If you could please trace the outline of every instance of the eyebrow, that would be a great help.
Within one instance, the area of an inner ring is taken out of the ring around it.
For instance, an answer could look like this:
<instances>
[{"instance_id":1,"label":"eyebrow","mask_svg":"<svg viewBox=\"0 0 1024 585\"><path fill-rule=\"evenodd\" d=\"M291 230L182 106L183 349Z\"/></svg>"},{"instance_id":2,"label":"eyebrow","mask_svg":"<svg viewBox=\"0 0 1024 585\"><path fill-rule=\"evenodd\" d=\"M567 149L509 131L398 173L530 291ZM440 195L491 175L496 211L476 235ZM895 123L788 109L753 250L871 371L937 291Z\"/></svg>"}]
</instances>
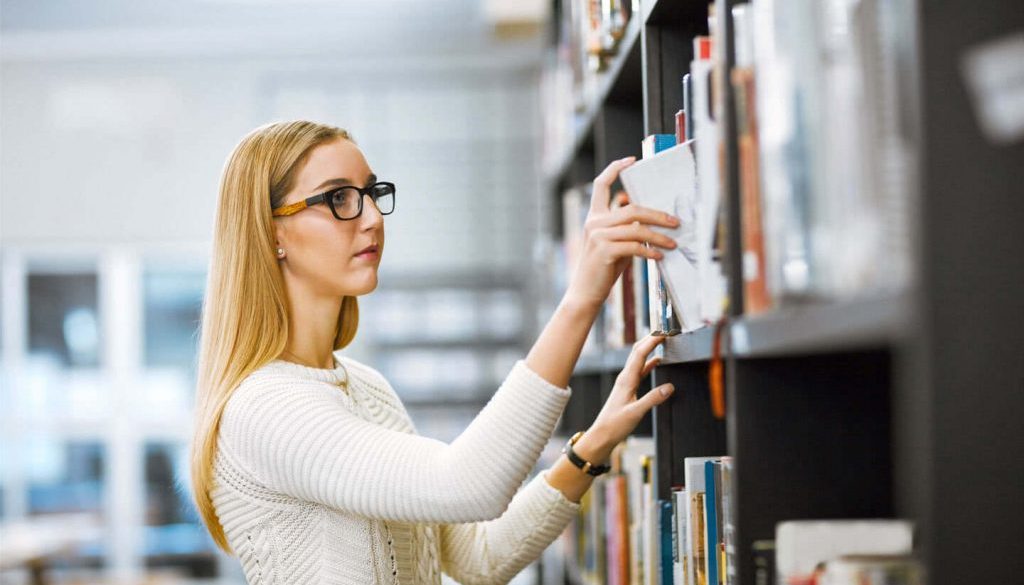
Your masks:
<instances>
[{"instance_id":1,"label":"eyebrow","mask_svg":"<svg viewBox=\"0 0 1024 585\"><path fill-rule=\"evenodd\" d=\"M355 183L349 179L345 178L333 178L324 181L318 186L313 189L314 192L318 193L325 188L332 185L343 186L354 185ZM371 173L368 178L367 185L374 183L378 180L375 174Z\"/></svg>"}]
</instances>

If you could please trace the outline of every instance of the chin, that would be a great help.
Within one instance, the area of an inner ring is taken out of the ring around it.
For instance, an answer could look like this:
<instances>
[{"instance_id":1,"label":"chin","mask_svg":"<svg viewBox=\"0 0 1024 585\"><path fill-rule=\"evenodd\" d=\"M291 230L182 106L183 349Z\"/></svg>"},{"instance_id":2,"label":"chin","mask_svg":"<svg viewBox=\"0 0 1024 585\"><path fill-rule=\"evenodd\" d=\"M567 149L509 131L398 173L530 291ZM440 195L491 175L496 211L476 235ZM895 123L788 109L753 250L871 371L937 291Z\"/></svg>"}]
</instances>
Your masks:
<instances>
[{"instance_id":1,"label":"chin","mask_svg":"<svg viewBox=\"0 0 1024 585\"><path fill-rule=\"evenodd\" d=\"M360 296L368 294L374 291L378 285L378 279L377 272L375 269L371 275L357 280L353 279L344 284L348 286L341 287L346 291L342 296Z\"/></svg>"}]
</instances>

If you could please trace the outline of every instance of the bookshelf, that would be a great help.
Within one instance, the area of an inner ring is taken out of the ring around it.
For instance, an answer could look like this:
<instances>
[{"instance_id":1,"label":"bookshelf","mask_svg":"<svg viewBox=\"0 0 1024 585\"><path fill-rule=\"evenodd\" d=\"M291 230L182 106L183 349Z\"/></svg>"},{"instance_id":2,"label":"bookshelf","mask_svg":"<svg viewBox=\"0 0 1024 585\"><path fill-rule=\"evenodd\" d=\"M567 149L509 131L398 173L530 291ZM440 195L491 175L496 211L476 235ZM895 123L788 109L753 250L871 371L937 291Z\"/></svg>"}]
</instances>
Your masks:
<instances>
[{"instance_id":1,"label":"bookshelf","mask_svg":"<svg viewBox=\"0 0 1024 585\"><path fill-rule=\"evenodd\" d=\"M773 538L776 523L789 519L902 518L914 521L916 547L930 585L1015 581L1024 571L1024 563L1013 547L1024 539L1024 508L1019 502L1024 479L1024 244L1019 225L1024 216L1024 140L1001 145L986 138L975 118L961 68L964 51L1024 27L1024 14L1015 1L912 3L906 38L909 58L899 61L899 77L914 96L919 175L912 200L914 284L905 289L836 301L792 305L753 316L744 316L741 268L733 251L741 248L735 109L722 121L725 152L724 193L729 239L724 262L729 282L730 308L724 343L727 417L718 421L710 410L708 372L714 333L708 328L668 339L663 361L640 391L671 380L678 390L635 434L654 436L657 452L656 484L659 497L669 499L671 486L683 482L683 457L727 454L734 457L734 509L739 584L754 585L753 542ZM547 174L548 195L556 202L566 187L591 179L611 160L638 152L644 135L674 132L673 114L681 107L679 81L692 59L692 37L707 33L707 3L688 0L641 0L617 54L600 78L597 90L573 125L576 133ZM574 395L563 418L563 433L586 428L598 411L628 352L617 348L581 360L573 378ZM715 0L716 14L728 15L736 1ZM731 21L725 18L726 62L731 60ZM731 104L731 86L722 98Z\"/></svg>"}]
</instances>

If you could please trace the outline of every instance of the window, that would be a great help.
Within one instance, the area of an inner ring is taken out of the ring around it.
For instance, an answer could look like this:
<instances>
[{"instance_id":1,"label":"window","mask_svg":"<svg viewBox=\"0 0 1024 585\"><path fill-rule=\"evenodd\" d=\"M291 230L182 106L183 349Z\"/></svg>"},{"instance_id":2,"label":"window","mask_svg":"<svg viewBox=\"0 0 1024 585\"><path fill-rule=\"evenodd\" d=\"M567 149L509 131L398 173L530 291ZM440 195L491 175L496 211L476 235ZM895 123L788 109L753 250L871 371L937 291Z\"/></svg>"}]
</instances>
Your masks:
<instances>
[{"instance_id":1,"label":"window","mask_svg":"<svg viewBox=\"0 0 1024 585\"><path fill-rule=\"evenodd\" d=\"M187 566L195 573L209 571L214 544L202 525L188 494L188 448L185 442L147 442L143 448L145 493L144 528L144 552L148 566Z\"/></svg>"},{"instance_id":2,"label":"window","mask_svg":"<svg viewBox=\"0 0 1024 585\"><path fill-rule=\"evenodd\" d=\"M205 283L205 273L201 271L159 267L145 270L142 277L143 299L143 387L145 391L141 407L145 414L175 414L185 416L190 412L195 386L200 317Z\"/></svg>"},{"instance_id":3,"label":"window","mask_svg":"<svg viewBox=\"0 0 1024 585\"><path fill-rule=\"evenodd\" d=\"M16 392L12 387L10 395L12 414L36 420L69 417L79 419L104 416L109 400L109 385L103 382L100 366L103 333L100 319L98 297L98 277L94 269L78 272L30 272L27 276L27 350L22 379Z\"/></svg>"}]
</instances>

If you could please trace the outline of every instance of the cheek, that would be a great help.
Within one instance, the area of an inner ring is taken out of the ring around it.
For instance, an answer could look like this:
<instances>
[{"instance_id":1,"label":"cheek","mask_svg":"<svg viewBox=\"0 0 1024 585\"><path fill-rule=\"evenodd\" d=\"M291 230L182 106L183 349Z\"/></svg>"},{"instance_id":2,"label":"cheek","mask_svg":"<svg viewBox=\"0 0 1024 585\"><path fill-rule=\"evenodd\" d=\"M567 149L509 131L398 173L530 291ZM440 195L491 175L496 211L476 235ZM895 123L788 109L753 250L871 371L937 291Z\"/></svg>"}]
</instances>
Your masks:
<instances>
[{"instance_id":1,"label":"cheek","mask_svg":"<svg viewBox=\"0 0 1024 585\"><path fill-rule=\"evenodd\" d=\"M346 266L351 256L351 249L354 244L354 230L349 229L347 225L338 225L337 220L317 218L301 228L293 239L293 248L297 244L304 264L313 270L322 269L327 267L340 268Z\"/></svg>"}]
</instances>

